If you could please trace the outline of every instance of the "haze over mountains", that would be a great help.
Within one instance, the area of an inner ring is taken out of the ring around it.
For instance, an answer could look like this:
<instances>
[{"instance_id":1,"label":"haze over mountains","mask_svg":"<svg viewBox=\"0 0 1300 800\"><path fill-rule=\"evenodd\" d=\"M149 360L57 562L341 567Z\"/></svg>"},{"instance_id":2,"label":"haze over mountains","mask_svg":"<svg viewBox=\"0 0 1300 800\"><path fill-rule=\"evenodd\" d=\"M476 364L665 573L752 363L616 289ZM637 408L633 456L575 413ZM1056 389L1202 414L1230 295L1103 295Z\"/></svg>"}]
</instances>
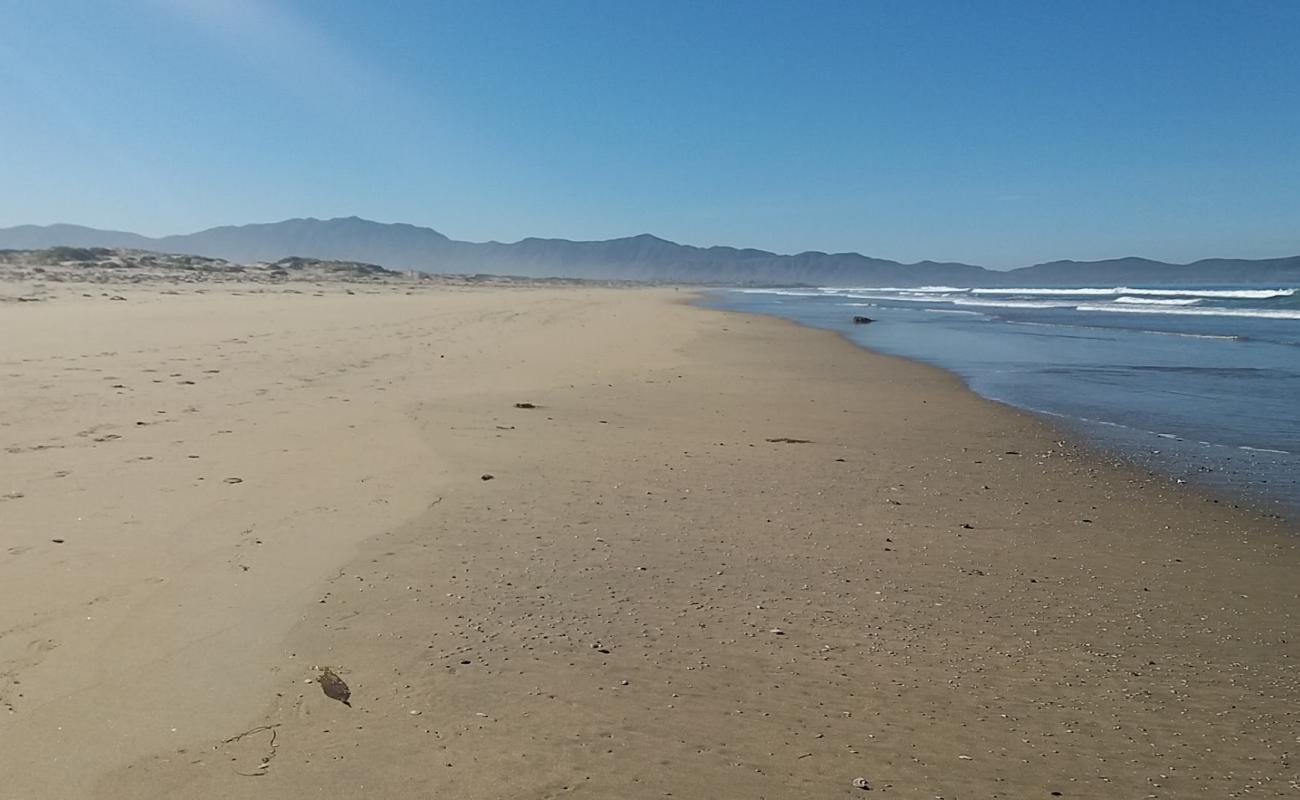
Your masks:
<instances>
[{"instance_id":1,"label":"haze over mountains","mask_svg":"<svg viewBox=\"0 0 1300 800\"><path fill-rule=\"evenodd\" d=\"M1136 257L1092 262L1056 261L1008 271L991 270L967 264L923 261L912 265L850 253L806 252L788 256L762 250L682 245L647 234L604 241L527 238L513 243L456 241L432 229L406 224L390 224L349 217L324 220L305 218L272 223L217 227L190 234L151 238L128 232L100 230L76 225L22 226L0 229L0 249L39 249L58 246L126 248L207 256L242 263L269 262L292 256L367 263L426 272L733 284L875 286L1042 286L1300 283L1300 256L1255 260L1214 258L1180 266Z\"/></svg>"}]
</instances>

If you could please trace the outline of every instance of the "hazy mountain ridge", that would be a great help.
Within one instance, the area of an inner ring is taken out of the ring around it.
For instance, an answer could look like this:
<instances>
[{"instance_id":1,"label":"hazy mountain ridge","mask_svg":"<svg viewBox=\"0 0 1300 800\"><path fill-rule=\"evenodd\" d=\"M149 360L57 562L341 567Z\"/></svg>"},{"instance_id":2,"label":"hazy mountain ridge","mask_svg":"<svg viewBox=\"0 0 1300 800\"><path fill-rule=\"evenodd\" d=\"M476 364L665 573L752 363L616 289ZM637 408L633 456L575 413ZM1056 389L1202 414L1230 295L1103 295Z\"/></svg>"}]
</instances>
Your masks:
<instances>
[{"instance_id":1,"label":"hazy mountain ridge","mask_svg":"<svg viewBox=\"0 0 1300 800\"><path fill-rule=\"evenodd\" d=\"M69 224L54 224L49 226L23 225L0 229L0 249L19 250L40 250L55 247L97 247L127 249L148 249L155 248L159 240L127 232L104 230Z\"/></svg>"},{"instance_id":2,"label":"hazy mountain ridge","mask_svg":"<svg viewBox=\"0 0 1300 800\"><path fill-rule=\"evenodd\" d=\"M325 220L310 218L209 229L190 234L151 238L128 232L99 230L76 225L20 226L0 230L0 248L29 250L60 246L126 248L201 255L241 263L264 263L292 257L371 263L389 268L453 274L481 273L538 277L560 277L729 284L796 284L890 286L948 285L963 286L1171 284L1180 283L1300 283L1300 256L1258 260L1211 258L1183 266L1133 257L1092 262L1056 261L1008 271L997 271L967 264L924 261L909 265L854 253L807 252L790 255L724 246L702 247L679 244L648 234L602 241L528 238L513 243L456 241L432 229L402 223L390 224L350 217Z\"/></svg>"}]
</instances>

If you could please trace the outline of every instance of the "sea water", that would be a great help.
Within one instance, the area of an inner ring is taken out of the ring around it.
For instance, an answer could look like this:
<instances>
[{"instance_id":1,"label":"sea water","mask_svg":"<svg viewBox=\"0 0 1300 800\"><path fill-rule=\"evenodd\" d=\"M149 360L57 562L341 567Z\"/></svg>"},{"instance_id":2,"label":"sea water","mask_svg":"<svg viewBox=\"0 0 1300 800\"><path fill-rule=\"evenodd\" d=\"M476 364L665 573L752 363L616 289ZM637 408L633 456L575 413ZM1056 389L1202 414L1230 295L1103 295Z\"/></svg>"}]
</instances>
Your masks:
<instances>
[{"instance_id":1,"label":"sea water","mask_svg":"<svg viewBox=\"0 0 1300 800\"><path fill-rule=\"evenodd\" d=\"M985 288L942 287L842 287L724 290L712 295L711 306L770 314L837 331L869 349L929 362L955 373L982 396L1045 415L1089 437L1093 443L1147 467L1296 516L1300 509L1300 290L1293 286L1268 287L1219 285L1167 287ZM855 314L872 318L872 325L853 325Z\"/></svg>"}]
</instances>

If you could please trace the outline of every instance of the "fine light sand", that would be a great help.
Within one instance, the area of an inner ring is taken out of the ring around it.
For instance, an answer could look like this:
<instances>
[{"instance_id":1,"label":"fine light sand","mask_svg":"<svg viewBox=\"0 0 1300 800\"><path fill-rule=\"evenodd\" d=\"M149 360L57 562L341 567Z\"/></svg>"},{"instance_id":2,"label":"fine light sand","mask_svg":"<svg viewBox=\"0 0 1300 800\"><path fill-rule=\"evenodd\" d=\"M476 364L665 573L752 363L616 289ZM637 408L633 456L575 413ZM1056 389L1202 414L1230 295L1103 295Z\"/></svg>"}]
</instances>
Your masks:
<instances>
[{"instance_id":1,"label":"fine light sand","mask_svg":"<svg viewBox=\"0 0 1300 800\"><path fill-rule=\"evenodd\" d=\"M113 303L90 292L0 309L0 798L777 798L878 796L948 798L1293 796L1300 790L1299 553L1286 527L1078 451L1043 422L974 397L946 373L862 351L826 332L691 307L674 291L513 288L178 294L138 284ZM350 707L323 695L316 668L328 666L351 687Z\"/></svg>"}]
</instances>

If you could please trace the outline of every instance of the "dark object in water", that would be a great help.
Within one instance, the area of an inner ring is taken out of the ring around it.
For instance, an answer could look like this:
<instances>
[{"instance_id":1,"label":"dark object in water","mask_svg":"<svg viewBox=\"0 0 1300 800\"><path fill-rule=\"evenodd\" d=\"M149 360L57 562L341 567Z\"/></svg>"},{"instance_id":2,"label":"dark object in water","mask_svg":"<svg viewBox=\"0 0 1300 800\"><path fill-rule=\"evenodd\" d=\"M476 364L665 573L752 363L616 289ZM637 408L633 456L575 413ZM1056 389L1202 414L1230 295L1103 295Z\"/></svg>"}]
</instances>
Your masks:
<instances>
[{"instance_id":1,"label":"dark object in water","mask_svg":"<svg viewBox=\"0 0 1300 800\"><path fill-rule=\"evenodd\" d=\"M320 671L319 682L325 695L350 707L350 690L347 684L328 667L323 667Z\"/></svg>"},{"instance_id":2,"label":"dark object in water","mask_svg":"<svg viewBox=\"0 0 1300 800\"><path fill-rule=\"evenodd\" d=\"M853 324L869 324L875 321L871 318L866 316L856 315L853 318Z\"/></svg>"}]
</instances>

